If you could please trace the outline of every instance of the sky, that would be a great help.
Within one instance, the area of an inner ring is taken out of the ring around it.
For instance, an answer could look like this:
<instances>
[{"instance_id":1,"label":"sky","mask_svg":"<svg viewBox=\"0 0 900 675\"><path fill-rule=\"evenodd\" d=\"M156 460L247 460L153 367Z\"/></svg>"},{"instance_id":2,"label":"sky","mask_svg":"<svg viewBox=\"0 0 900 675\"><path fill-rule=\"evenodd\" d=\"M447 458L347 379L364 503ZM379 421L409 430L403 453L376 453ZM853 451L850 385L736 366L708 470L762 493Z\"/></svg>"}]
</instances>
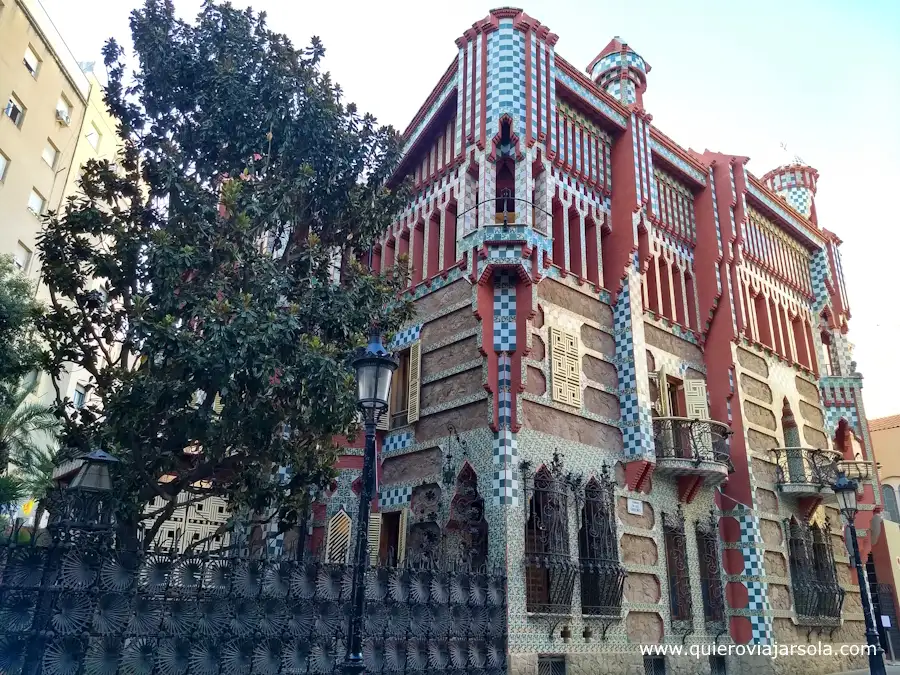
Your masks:
<instances>
[{"instance_id":1,"label":"sky","mask_svg":"<svg viewBox=\"0 0 900 675\"><path fill-rule=\"evenodd\" d=\"M749 169L758 176L796 156L820 172L816 202L819 225L839 235L852 316L849 335L864 383L864 400L868 418L900 414L900 396L893 390L900 382L897 336L900 331L900 255L900 217L892 199L900 188L900 2L893 0L744 0L592 0L588 2L532 0L517 5L560 36L555 51L581 69L615 36L620 36L652 65L643 102L656 126L683 146L702 151L706 149L750 157ZM404 130L456 54L455 39L496 5L469 0L435 3L406 0L328 2L319 0L237 0L234 4L268 12L269 24L303 47L317 34L327 47L325 66L360 110L373 113L382 122ZM128 15L138 0L41 0L77 59L102 61L99 50L109 36L130 47ZM174 0L179 13L187 20L199 11L200 0Z\"/></svg>"}]
</instances>

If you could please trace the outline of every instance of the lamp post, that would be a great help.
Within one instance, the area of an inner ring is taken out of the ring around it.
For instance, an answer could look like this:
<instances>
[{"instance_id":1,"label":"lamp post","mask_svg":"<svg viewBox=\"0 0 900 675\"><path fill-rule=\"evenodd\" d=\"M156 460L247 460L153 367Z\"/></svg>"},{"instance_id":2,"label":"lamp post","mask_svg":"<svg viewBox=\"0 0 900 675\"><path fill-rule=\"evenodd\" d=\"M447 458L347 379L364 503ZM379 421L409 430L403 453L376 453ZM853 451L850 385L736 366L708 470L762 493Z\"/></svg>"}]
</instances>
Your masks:
<instances>
[{"instance_id":1,"label":"lamp post","mask_svg":"<svg viewBox=\"0 0 900 675\"><path fill-rule=\"evenodd\" d=\"M368 526L375 479L375 437L378 418L387 411L393 374L399 363L384 347L379 333L373 332L367 345L354 360L353 364L356 371L358 406L364 417L365 443L362 490L360 496L357 523L353 577L351 591L352 602L349 637L344 669L345 675L361 675L365 670L362 652L362 633L365 593L364 583L368 545Z\"/></svg>"},{"instance_id":2,"label":"lamp post","mask_svg":"<svg viewBox=\"0 0 900 675\"><path fill-rule=\"evenodd\" d=\"M869 659L869 667L871 675L885 675L886 672L878 633L871 607L869 590L863 568L855 524L855 519L858 509L857 483L847 478L844 472L839 472L837 479L832 487L837 497L840 511L850 529L850 537L854 562L856 568L866 627L866 641L870 648Z\"/></svg>"}]
</instances>

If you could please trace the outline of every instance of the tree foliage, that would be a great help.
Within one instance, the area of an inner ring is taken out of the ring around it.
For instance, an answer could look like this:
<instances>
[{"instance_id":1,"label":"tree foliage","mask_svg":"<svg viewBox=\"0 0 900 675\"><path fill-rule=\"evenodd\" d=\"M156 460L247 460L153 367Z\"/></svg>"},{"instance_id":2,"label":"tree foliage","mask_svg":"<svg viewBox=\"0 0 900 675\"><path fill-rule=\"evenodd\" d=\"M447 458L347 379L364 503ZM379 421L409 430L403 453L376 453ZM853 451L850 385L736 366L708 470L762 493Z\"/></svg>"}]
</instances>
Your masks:
<instances>
[{"instance_id":1,"label":"tree foliage","mask_svg":"<svg viewBox=\"0 0 900 675\"><path fill-rule=\"evenodd\" d=\"M406 277L401 265L387 275L372 275L359 262L376 234L384 231L405 196L383 187L399 156L399 135L343 101L341 90L320 67L324 49L316 37L309 48L299 49L267 27L264 15L206 2L193 24L176 19L171 0L148 0L130 18L138 68L128 75L120 46L110 40L104 51L110 81L105 96L125 141L115 166L104 160L87 164L80 183L83 194L69 201L63 213L51 215L39 244L52 303L41 329L52 353L47 366L57 372L66 361L82 366L91 376L90 404L79 410L66 407L65 447L82 450L100 445L121 459L114 479L130 508L119 517L132 524L147 518L143 505L156 496L165 500L146 525L153 532L172 512L179 497L198 500L215 493L241 512L291 525L313 488L330 479L335 437L356 432L355 392L348 358L374 322L390 333L411 315L411 306L396 299ZM287 485L271 479L279 465L295 470Z\"/></svg>"},{"instance_id":2,"label":"tree foliage","mask_svg":"<svg viewBox=\"0 0 900 675\"><path fill-rule=\"evenodd\" d=\"M41 305L35 301L33 284L17 270L11 256L0 256L0 414L5 410L11 410L17 407L17 395L23 378L34 370L39 361L41 352L39 344L34 335L35 322L41 313ZM0 447L0 473L4 469L7 456Z\"/></svg>"}]
</instances>

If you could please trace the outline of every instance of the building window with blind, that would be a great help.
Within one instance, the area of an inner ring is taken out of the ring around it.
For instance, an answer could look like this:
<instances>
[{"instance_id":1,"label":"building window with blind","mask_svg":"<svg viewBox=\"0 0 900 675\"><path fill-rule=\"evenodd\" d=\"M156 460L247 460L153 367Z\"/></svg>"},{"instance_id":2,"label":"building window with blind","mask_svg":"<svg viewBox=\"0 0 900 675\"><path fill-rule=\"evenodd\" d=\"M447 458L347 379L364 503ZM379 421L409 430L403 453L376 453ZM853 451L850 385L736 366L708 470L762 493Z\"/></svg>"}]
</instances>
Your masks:
<instances>
[{"instance_id":1,"label":"building window with blind","mask_svg":"<svg viewBox=\"0 0 900 675\"><path fill-rule=\"evenodd\" d=\"M586 616L615 617L620 616L625 574L619 559L618 541L614 507L614 481L605 466L602 474L589 480L585 488L579 535L579 553L582 613Z\"/></svg>"},{"instance_id":2,"label":"building window with blind","mask_svg":"<svg viewBox=\"0 0 900 675\"><path fill-rule=\"evenodd\" d=\"M683 512L679 506L676 513L663 513L663 523L669 597L670 613L673 625L682 622L691 623L692 617L692 605L689 570Z\"/></svg>"},{"instance_id":3,"label":"building window with blind","mask_svg":"<svg viewBox=\"0 0 900 675\"><path fill-rule=\"evenodd\" d=\"M555 452L553 461L543 466L529 479L529 463L523 462L522 471L525 478L527 495L526 503L527 519L525 530L526 609L531 613L570 614L572 597L578 568L572 558L569 547L568 504L571 482L570 477L564 473L561 456Z\"/></svg>"},{"instance_id":4,"label":"building window with blind","mask_svg":"<svg viewBox=\"0 0 900 675\"><path fill-rule=\"evenodd\" d=\"M830 522L825 518L821 524L801 522L795 519L784 521L789 543L791 582L799 625L820 626L839 626L845 592L838 583L830 535Z\"/></svg>"},{"instance_id":5,"label":"building window with blind","mask_svg":"<svg viewBox=\"0 0 900 675\"><path fill-rule=\"evenodd\" d=\"M710 513L709 519L698 521L696 527L696 535L701 588L705 624L708 630L724 631L725 626L723 586L721 568L721 554L719 546L718 519L714 513Z\"/></svg>"},{"instance_id":6,"label":"building window with blind","mask_svg":"<svg viewBox=\"0 0 900 675\"><path fill-rule=\"evenodd\" d=\"M350 553L350 544L352 529L352 520L345 510L341 510L332 517L329 521L326 537L325 560L329 563L343 564L348 562Z\"/></svg>"},{"instance_id":7,"label":"building window with blind","mask_svg":"<svg viewBox=\"0 0 900 675\"><path fill-rule=\"evenodd\" d=\"M549 331L552 386L552 400L581 409L582 404L581 373L581 360L579 346L579 338L575 334L566 332L552 326Z\"/></svg>"}]
</instances>

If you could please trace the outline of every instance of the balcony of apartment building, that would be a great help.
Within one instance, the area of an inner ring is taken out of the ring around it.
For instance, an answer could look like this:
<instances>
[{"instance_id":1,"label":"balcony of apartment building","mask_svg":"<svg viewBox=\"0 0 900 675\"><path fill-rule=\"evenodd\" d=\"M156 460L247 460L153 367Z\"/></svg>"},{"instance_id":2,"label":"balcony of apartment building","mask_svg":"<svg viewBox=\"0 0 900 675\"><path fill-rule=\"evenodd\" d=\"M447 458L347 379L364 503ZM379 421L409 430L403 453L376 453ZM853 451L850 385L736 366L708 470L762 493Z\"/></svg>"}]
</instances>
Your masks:
<instances>
[{"instance_id":1,"label":"balcony of apartment building","mask_svg":"<svg viewBox=\"0 0 900 675\"><path fill-rule=\"evenodd\" d=\"M656 457L656 474L665 474L702 477L709 484L717 485L725 480L732 468L730 453L729 438L731 431L727 424L713 420L675 416L653 418L653 428Z\"/></svg>"},{"instance_id":2,"label":"balcony of apartment building","mask_svg":"<svg viewBox=\"0 0 900 675\"><path fill-rule=\"evenodd\" d=\"M839 451L826 449L798 446L794 447L781 447L770 450L776 462L776 486L781 493L801 497L828 497L834 494L830 486L836 478L842 456Z\"/></svg>"}]
</instances>

